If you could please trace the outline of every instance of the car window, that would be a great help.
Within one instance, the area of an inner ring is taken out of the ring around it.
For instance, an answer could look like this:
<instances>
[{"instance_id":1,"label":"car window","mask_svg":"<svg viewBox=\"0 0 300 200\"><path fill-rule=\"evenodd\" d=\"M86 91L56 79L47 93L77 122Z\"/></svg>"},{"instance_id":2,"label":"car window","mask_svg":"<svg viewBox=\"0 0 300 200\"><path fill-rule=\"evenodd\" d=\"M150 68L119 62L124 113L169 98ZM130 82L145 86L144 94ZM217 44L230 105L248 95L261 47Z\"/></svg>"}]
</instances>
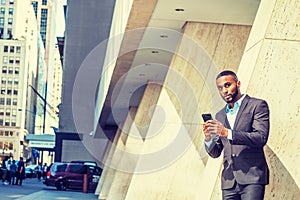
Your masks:
<instances>
[{"instance_id":1,"label":"car window","mask_svg":"<svg viewBox=\"0 0 300 200\"><path fill-rule=\"evenodd\" d=\"M102 172L102 169L99 167L89 166L90 170L90 173L94 175L99 175L100 176Z\"/></svg>"},{"instance_id":2,"label":"car window","mask_svg":"<svg viewBox=\"0 0 300 200\"><path fill-rule=\"evenodd\" d=\"M70 169L69 172L71 173L82 174L86 174L87 172L87 167L83 165L70 165Z\"/></svg>"},{"instance_id":3,"label":"car window","mask_svg":"<svg viewBox=\"0 0 300 200\"><path fill-rule=\"evenodd\" d=\"M56 164L51 167L51 171L54 172L65 172L66 168L67 168L67 164L66 163L62 163L60 164Z\"/></svg>"}]
</instances>

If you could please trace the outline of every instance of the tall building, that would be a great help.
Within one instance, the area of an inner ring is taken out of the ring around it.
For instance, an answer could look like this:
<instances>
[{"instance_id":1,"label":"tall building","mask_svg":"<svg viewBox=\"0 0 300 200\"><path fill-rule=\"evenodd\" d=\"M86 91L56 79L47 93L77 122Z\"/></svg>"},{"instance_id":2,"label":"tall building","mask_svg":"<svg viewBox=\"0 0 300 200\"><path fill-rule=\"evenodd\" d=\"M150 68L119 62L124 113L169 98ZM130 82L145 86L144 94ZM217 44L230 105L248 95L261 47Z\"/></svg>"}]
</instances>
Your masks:
<instances>
[{"instance_id":1,"label":"tall building","mask_svg":"<svg viewBox=\"0 0 300 200\"><path fill-rule=\"evenodd\" d=\"M28 132L34 131L35 127L35 116L36 114L34 110L34 93L29 89L28 85L35 85L38 54L38 35L35 16L34 15L32 7L29 1L15 0L1 0L0 5L1 14L0 15L0 29L1 33L0 46L0 60L1 71L0 75L1 81L0 85L1 89L0 100L0 147L2 150L2 159L9 156L13 156L17 160L21 155L28 159L30 152L26 143L25 137Z\"/></svg>"},{"instance_id":2,"label":"tall building","mask_svg":"<svg viewBox=\"0 0 300 200\"><path fill-rule=\"evenodd\" d=\"M53 88L57 81L55 78L60 75L55 74L55 69L57 64L55 60L57 55L56 42L56 18L57 0L31 0L32 4L35 14L37 20L38 28L45 51L44 53L45 65L45 73L42 74L46 79L46 83L43 85L39 85L36 89L40 94L44 100L40 99L36 100L43 104L47 102L46 107L45 105L37 107L37 112L45 113L45 117L44 130L45 133L54 133L52 127L58 127L58 115L57 117L58 109L57 98L61 98L61 94L57 94L57 88ZM37 105L41 105L38 102Z\"/></svg>"}]
</instances>

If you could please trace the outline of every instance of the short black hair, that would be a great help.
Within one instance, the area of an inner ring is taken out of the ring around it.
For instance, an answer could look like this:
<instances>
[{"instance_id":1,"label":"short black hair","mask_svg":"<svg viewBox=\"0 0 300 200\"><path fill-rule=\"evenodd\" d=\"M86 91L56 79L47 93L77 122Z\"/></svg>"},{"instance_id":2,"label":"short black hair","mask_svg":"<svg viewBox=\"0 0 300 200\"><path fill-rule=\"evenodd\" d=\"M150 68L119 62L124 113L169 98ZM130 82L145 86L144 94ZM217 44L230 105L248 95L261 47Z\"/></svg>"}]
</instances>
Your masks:
<instances>
[{"instance_id":1,"label":"short black hair","mask_svg":"<svg viewBox=\"0 0 300 200\"><path fill-rule=\"evenodd\" d=\"M230 70L225 70L221 72L217 75L216 80L223 76L227 76L230 75L234 77L236 82L237 80L238 82L238 78L236 74L236 73Z\"/></svg>"}]
</instances>

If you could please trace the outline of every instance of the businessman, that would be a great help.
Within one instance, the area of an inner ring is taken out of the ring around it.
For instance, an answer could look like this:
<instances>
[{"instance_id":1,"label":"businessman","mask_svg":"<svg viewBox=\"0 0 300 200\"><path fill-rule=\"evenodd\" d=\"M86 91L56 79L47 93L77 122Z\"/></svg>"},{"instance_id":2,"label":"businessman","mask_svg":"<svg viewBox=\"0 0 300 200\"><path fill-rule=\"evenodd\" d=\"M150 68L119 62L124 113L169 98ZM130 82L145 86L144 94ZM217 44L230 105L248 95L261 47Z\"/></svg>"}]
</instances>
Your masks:
<instances>
[{"instance_id":1,"label":"businessman","mask_svg":"<svg viewBox=\"0 0 300 200\"><path fill-rule=\"evenodd\" d=\"M269 181L269 170L266 161L263 148L267 142L269 133L269 111L268 104L263 100L251 97L245 94L241 94L240 88L241 84L234 72L229 70L225 70L218 74L216 80L216 84L220 95L226 103L225 107L216 114L215 119L206 121L203 126L203 130L205 137L205 145L207 153L214 158L218 158L223 150L223 168L221 180L222 198L225 200L264 200L265 186Z\"/></svg>"}]
</instances>

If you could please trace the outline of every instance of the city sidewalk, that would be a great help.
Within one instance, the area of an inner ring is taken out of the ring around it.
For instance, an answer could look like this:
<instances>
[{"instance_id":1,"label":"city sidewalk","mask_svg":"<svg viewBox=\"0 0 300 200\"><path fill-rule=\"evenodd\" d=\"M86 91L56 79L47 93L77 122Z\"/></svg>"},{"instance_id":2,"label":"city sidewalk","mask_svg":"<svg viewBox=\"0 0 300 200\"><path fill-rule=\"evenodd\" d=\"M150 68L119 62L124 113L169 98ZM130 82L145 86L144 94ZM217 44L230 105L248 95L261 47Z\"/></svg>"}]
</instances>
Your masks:
<instances>
[{"instance_id":1,"label":"city sidewalk","mask_svg":"<svg viewBox=\"0 0 300 200\"><path fill-rule=\"evenodd\" d=\"M39 191L25 196L17 199L18 200L33 200L37 199L50 200L91 200L97 200L98 198L98 196L93 193L84 193L76 191L68 191L70 190L65 191L49 190L44 190L46 189Z\"/></svg>"}]
</instances>

